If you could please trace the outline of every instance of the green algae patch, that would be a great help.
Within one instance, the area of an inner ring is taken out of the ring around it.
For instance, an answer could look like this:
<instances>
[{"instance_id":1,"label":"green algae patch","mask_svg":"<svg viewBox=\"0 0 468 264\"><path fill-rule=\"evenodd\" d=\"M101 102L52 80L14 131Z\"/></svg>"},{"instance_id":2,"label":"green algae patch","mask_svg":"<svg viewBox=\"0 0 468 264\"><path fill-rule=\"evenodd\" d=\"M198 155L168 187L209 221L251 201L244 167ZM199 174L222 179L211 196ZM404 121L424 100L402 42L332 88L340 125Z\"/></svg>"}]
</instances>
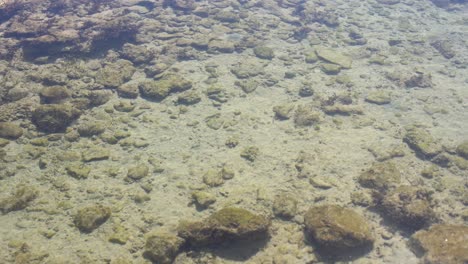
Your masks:
<instances>
[{"instance_id":1,"label":"green algae patch","mask_svg":"<svg viewBox=\"0 0 468 264\"><path fill-rule=\"evenodd\" d=\"M198 247L215 245L221 243L225 243L237 241L250 241L267 238L268 233L268 229L271 223L269 219L264 216L258 215L244 209L232 207L227 207L216 212L201 222L182 222L179 224L178 231L179 236L185 239L188 244L193 247Z\"/></svg>"}]
</instances>

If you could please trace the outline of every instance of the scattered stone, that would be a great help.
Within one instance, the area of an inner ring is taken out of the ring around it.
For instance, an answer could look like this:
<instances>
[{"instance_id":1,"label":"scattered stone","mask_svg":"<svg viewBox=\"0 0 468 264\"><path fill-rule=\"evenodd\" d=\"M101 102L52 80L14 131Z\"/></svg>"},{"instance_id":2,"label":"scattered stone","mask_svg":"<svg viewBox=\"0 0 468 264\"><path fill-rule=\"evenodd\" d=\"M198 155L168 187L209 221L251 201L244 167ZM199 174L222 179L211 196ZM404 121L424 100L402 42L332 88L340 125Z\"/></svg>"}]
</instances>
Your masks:
<instances>
[{"instance_id":1,"label":"scattered stone","mask_svg":"<svg viewBox=\"0 0 468 264\"><path fill-rule=\"evenodd\" d=\"M331 105L323 106L322 108L325 113L331 115L359 115L364 114L364 110L361 106L357 105L337 104L333 104L335 105Z\"/></svg>"},{"instance_id":2,"label":"scattered stone","mask_svg":"<svg viewBox=\"0 0 468 264\"><path fill-rule=\"evenodd\" d=\"M55 104L63 102L63 101L71 96L71 94L69 90L65 87L61 86L50 86L52 87L47 87L42 89L39 93L41 100L42 103L47 104Z\"/></svg>"},{"instance_id":3,"label":"scattered stone","mask_svg":"<svg viewBox=\"0 0 468 264\"><path fill-rule=\"evenodd\" d=\"M207 218L200 222L182 222L179 224L178 231L179 236L185 239L189 246L194 247L202 247L238 241L242 240L244 242L255 241L260 239L264 239L268 237L268 230L271 223L269 219L264 216L254 214L247 210L233 207L226 207L214 213Z\"/></svg>"},{"instance_id":4,"label":"scattered stone","mask_svg":"<svg viewBox=\"0 0 468 264\"><path fill-rule=\"evenodd\" d=\"M221 128L225 124L225 120L222 117L220 113L219 113L212 115L205 118L205 122L208 127L212 129L217 130Z\"/></svg>"},{"instance_id":5,"label":"scattered stone","mask_svg":"<svg viewBox=\"0 0 468 264\"><path fill-rule=\"evenodd\" d=\"M336 75L341 71L342 67L340 65L329 63L322 63L320 66L322 71L326 74L331 75Z\"/></svg>"},{"instance_id":6,"label":"scattered stone","mask_svg":"<svg viewBox=\"0 0 468 264\"><path fill-rule=\"evenodd\" d=\"M417 256L422 256L421 263L434 264L440 263L449 264L461 264L468 263L468 226L458 225L438 224L432 226L427 230L421 230L412 235L409 244L411 248Z\"/></svg>"},{"instance_id":7,"label":"scattered stone","mask_svg":"<svg viewBox=\"0 0 468 264\"><path fill-rule=\"evenodd\" d=\"M323 47L317 47L315 51L318 57L321 59L340 66L347 69L351 68L352 63L352 59L351 58L336 51L335 50Z\"/></svg>"},{"instance_id":8,"label":"scattered stone","mask_svg":"<svg viewBox=\"0 0 468 264\"><path fill-rule=\"evenodd\" d=\"M129 168L127 174L127 179L131 181L138 181L147 176L148 176L149 172L149 167L143 164L140 164Z\"/></svg>"},{"instance_id":9,"label":"scattered stone","mask_svg":"<svg viewBox=\"0 0 468 264\"><path fill-rule=\"evenodd\" d=\"M432 42L431 45L443 56L447 59L449 59L453 58L456 54L451 43L447 40L437 40L439 41Z\"/></svg>"},{"instance_id":10,"label":"scattered stone","mask_svg":"<svg viewBox=\"0 0 468 264\"><path fill-rule=\"evenodd\" d=\"M179 95L177 100L179 104L189 105L193 105L198 103L201 101L201 97L199 93L198 92L194 90L190 90Z\"/></svg>"},{"instance_id":11,"label":"scattered stone","mask_svg":"<svg viewBox=\"0 0 468 264\"><path fill-rule=\"evenodd\" d=\"M430 192L425 190L409 186L401 186L385 195L379 207L383 210L383 213L398 224L414 229L420 229L429 224L435 220L435 214L432 208L433 206Z\"/></svg>"},{"instance_id":12,"label":"scattered stone","mask_svg":"<svg viewBox=\"0 0 468 264\"><path fill-rule=\"evenodd\" d=\"M224 182L223 175L219 172L218 171L213 169L209 169L203 176L203 182L207 185L211 187L215 187L220 186L225 183Z\"/></svg>"},{"instance_id":13,"label":"scattered stone","mask_svg":"<svg viewBox=\"0 0 468 264\"><path fill-rule=\"evenodd\" d=\"M107 149L100 147L93 147L87 150L86 150L82 153L82 157L83 161L87 162L104 160L108 159L110 155L110 151Z\"/></svg>"},{"instance_id":14,"label":"scattered stone","mask_svg":"<svg viewBox=\"0 0 468 264\"><path fill-rule=\"evenodd\" d=\"M240 155L243 158L247 160L252 162L256 160L258 156L259 152L259 148L254 146L250 146L243 149Z\"/></svg>"},{"instance_id":15,"label":"scattered stone","mask_svg":"<svg viewBox=\"0 0 468 264\"><path fill-rule=\"evenodd\" d=\"M125 98L134 99L138 97L139 93L139 83L130 81L121 85L116 89L119 96L123 98Z\"/></svg>"},{"instance_id":16,"label":"scattered stone","mask_svg":"<svg viewBox=\"0 0 468 264\"><path fill-rule=\"evenodd\" d=\"M0 200L0 211L4 214L14 211L25 209L34 199L36 199L39 193L36 189L30 186L20 185L16 187L15 193L9 197Z\"/></svg>"},{"instance_id":17,"label":"scattered stone","mask_svg":"<svg viewBox=\"0 0 468 264\"><path fill-rule=\"evenodd\" d=\"M296 215L297 209L297 204L298 202L296 198L289 194L283 193L284 194L277 195L274 200L273 203L273 212L275 216L287 219L291 219L292 218Z\"/></svg>"},{"instance_id":18,"label":"scattered stone","mask_svg":"<svg viewBox=\"0 0 468 264\"><path fill-rule=\"evenodd\" d=\"M69 105L61 104L53 104L49 105L42 105L37 108L33 111L32 117L32 121L38 129L42 131L51 133L64 132L67 127L80 115L80 111L73 107Z\"/></svg>"},{"instance_id":19,"label":"scattered stone","mask_svg":"<svg viewBox=\"0 0 468 264\"><path fill-rule=\"evenodd\" d=\"M133 66L132 62L125 60L120 59L115 62L109 64L104 67L97 72L96 79L97 82L107 87L114 88L118 87L130 80L136 69Z\"/></svg>"},{"instance_id":20,"label":"scattered stone","mask_svg":"<svg viewBox=\"0 0 468 264\"><path fill-rule=\"evenodd\" d=\"M83 164L79 163L74 163L74 164L67 166L66 169L67 173L71 176L77 179L84 179L88 178L88 176L91 170L89 167Z\"/></svg>"},{"instance_id":21,"label":"scattered stone","mask_svg":"<svg viewBox=\"0 0 468 264\"><path fill-rule=\"evenodd\" d=\"M294 117L294 121L295 125L300 127L303 126L310 126L316 124L321 121L321 116L319 112L314 110L309 106L302 105L297 107Z\"/></svg>"},{"instance_id":22,"label":"scattered stone","mask_svg":"<svg viewBox=\"0 0 468 264\"><path fill-rule=\"evenodd\" d=\"M198 208L206 209L208 206L216 202L216 198L215 195L212 194L207 192L201 191L196 191L192 193L192 198L197 207Z\"/></svg>"},{"instance_id":23,"label":"scattered stone","mask_svg":"<svg viewBox=\"0 0 468 264\"><path fill-rule=\"evenodd\" d=\"M389 91L377 90L378 91L373 91L368 94L366 98L366 100L367 102L376 104L380 105L387 104L391 102L391 94Z\"/></svg>"},{"instance_id":24,"label":"scattered stone","mask_svg":"<svg viewBox=\"0 0 468 264\"><path fill-rule=\"evenodd\" d=\"M225 164L222 169L221 172L222 178L226 180L230 180L230 179L234 178L235 174L235 172L234 168L230 165Z\"/></svg>"},{"instance_id":25,"label":"scattered stone","mask_svg":"<svg viewBox=\"0 0 468 264\"><path fill-rule=\"evenodd\" d=\"M308 84L304 84L300 89L299 91L299 95L302 97L309 97L313 95L314 93L314 88L313 90L312 85Z\"/></svg>"},{"instance_id":26,"label":"scattered stone","mask_svg":"<svg viewBox=\"0 0 468 264\"><path fill-rule=\"evenodd\" d=\"M404 137L403 141L407 143L410 148L411 148L423 157L427 157L430 158L435 156L443 150L440 144L436 142L434 138L426 131L414 125L407 127L406 128L406 133Z\"/></svg>"},{"instance_id":27,"label":"scattered stone","mask_svg":"<svg viewBox=\"0 0 468 264\"><path fill-rule=\"evenodd\" d=\"M275 118L276 118L280 120L286 120L290 118L291 117L291 113L295 106L293 103L286 103L288 104L284 104L276 106L273 107L273 111L275 114Z\"/></svg>"},{"instance_id":28,"label":"scattered stone","mask_svg":"<svg viewBox=\"0 0 468 264\"><path fill-rule=\"evenodd\" d=\"M207 89L206 93L209 99L214 100L214 101L221 104L227 102L229 97L229 96L227 93L225 88L219 85L212 85Z\"/></svg>"},{"instance_id":29,"label":"scattered stone","mask_svg":"<svg viewBox=\"0 0 468 264\"><path fill-rule=\"evenodd\" d=\"M237 78L242 79L248 78L250 77L254 77L264 72L264 65L255 60L245 60L240 63L234 66L231 70L231 71Z\"/></svg>"},{"instance_id":30,"label":"scattered stone","mask_svg":"<svg viewBox=\"0 0 468 264\"><path fill-rule=\"evenodd\" d=\"M139 87L143 97L152 100L161 101L171 93L174 92L181 92L189 89L192 87L192 83L180 76L171 75L167 75L162 78L158 80L154 81L150 80L146 81L140 83Z\"/></svg>"},{"instance_id":31,"label":"scattered stone","mask_svg":"<svg viewBox=\"0 0 468 264\"><path fill-rule=\"evenodd\" d=\"M23 134L23 129L19 126L13 123L9 122L0 122L0 138L8 139L11 140L15 140L22 136Z\"/></svg>"},{"instance_id":32,"label":"scattered stone","mask_svg":"<svg viewBox=\"0 0 468 264\"><path fill-rule=\"evenodd\" d=\"M133 111L135 108L136 107L134 102L133 101L129 101L121 100L115 103L114 103L113 107L116 111L121 112L125 112L127 113Z\"/></svg>"},{"instance_id":33,"label":"scattered stone","mask_svg":"<svg viewBox=\"0 0 468 264\"><path fill-rule=\"evenodd\" d=\"M212 39L208 44L208 51L211 53L233 53L235 50L235 43L230 41L218 39Z\"/></svg>"},{"instance_id":34,"label":"scattered stone","mask_svg":"<svg viewBox=\"0 0 468 264\"><path fill-rule=\"evenodd\" d=\"M468 141L465 141L458 145L456 151L458 155L466 159L468 159Z\"/></svg>"},{"instance_id":35,"label":"scattered stone","mask_svg":"<svg viewBox=\"0 0 468 264\"><path fill-rule=\"evenodd\" d=\"M310 52L306 54L305 58L305 62L308 63L313 64L311 63L316 63L319 59L315 51L314 52Z\"/></svg>"},{"instance_id":36,"label":"scattered stone","mask_svg":"<svg viewBox=\"0 0 468 264\"><path fill-rule=\"evenodd\" d=\"M305 229L307 234L311 235L314 240L322 247L327 250L337 251L337 255L342 250L346 251L361 248L366 248L372 245L374 241L369 224L368 224L364 218L353 210L334 205L322 205L324 206L311 207L306 213L304 218L305 224Z\"/></svg>"},{"instance_id":37,"label":"scattered stone","mask_svg":"<svg viewBox=\"0 0 468 264\"><path fill-rule=\"evenodd\" d=\"M111 208L98 204L96 205L86 206L79 209L77 213L74 217L74 223L77 228L82 232L86 233L90 233L101 225L108 220L111 215Z\"/></svg>"},{"instance_id":38,"label":"scattered stone","mask_svg":"<svg viewBox=\"0 0 468 264\"><path fill-rule=\"evenodd\" d=\"M254 54L259 58L264 59L271 60L275 57L273 49L270 48L265 46L258 46L253 49Z\"/></svg>"},{"instance_id":39,"label":"scattered stone","mask_svg":"<svg viewBox=\"0 0 468 264\"><path fill-rule=\"evenodd\" d=\"M394 163L390 161L379 163L374 163L370 168L359 176L358 180L361 186L368 188L374 189L381 192L387 192L389 188L397 186L401 180L401 176L400 172Z\"/></svg>"},{"instance_id":40,"label":"scattered stone","mask_svg":"<svg viewBox=\"0 0 468 264\"><path fill-rule=\"evenodd\" d=\"M249 80L236 81L235 84L241 88L245 93L251 93L255 91L258 87L258 82L254 80L249 79Z\"/></svg>"},{"instance_id":41,"label":"scattered stone","mask_svg":"<svg viewBox=\"0 0 468 264\"><path fill-rule=\"evenodd\" d=\"M424 72L416 71L415 73L405 79L404 82L406 88L412 88L416 87L423 88L430 88L433 86L432 81L432 76L429 74L425 74Z\"/></svg>"},{"instance_id":42,"label":"scattered stone","mask_svg":"<svg viewBox=\"0 0 468 264\"><path fill-rule=\"evenodd\" d=\"M171 264L179 252L184 242L184 240L177 236L169 233L163 232L157 232L149 235L146 241L144 255L149 259L155 263L162 264Z\"/></svg>"},{"instance_id":43,"label":"scattered stone","mask_svg":"<svg viewBox=\"0 0 468 264\"><path fill-rule=\"evenodd\" d=\"M101 121L102 122L96 120L92 121L88 121L83 123L78 126L77 130L81 137L89 137L93 136L98 135L104 132L106 128L106 124L105 124Z\"/></svg>"},{"instance_id":44,"label":"scattered stone","mask_svg":"<svg viewBox=\"0 0 468 264\"><path fill-rule=\"evenodd\" d=\"M378 3L389 5L394 5L400 3L400 0L377 0Z\"/></svg>"}]
</instances>

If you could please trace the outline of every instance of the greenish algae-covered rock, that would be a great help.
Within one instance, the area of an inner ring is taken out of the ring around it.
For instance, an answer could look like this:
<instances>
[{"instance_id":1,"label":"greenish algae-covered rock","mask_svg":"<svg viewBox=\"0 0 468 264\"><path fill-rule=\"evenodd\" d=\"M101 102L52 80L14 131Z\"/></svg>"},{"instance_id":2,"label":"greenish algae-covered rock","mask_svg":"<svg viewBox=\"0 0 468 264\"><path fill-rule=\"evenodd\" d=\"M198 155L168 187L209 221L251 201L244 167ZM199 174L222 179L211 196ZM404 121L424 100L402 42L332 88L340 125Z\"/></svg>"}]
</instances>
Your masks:
<instances>
[{"instance_id":1,"label":"greenish algae-covered rock","mask_svg":"<svg viewBox=\"0 0 468 264\"><path fill-rule=\"evenodd\" d=\"M193 201L198 208L204 209L216 202L216 198L214 194L202 191L196 191L192 193L192 197Z\"/></svg>"},{"instance_id":2,"label":"greenish algae-covered rock","mask_svg":"<svg viewBox=\"0 0 468 264\"><path fill-rule=\"evenodd\" d=\"M456 151L458 155L466 159L468 159L468 141L465 141L458 145Z\"/></svg>"},{"instance_id":3,"label":"greenish algae-covered rock","mask_svg":"<svg viewBox=\"0 0 468 264\"><path fill-rule=\"evenodd\" d=\"M365 218L354 211L337 205L322 205L324 206L311 207L306 213L304 218L305 224L305 230L319 245L325 249L342 250L348 250L368 247L372 245L374 241L370 227Z\"/></svg>"},{"instance_id":4,"label":"greenish algae-covered rock","mask_svg":"<svg viewBox=\"0 0 468 264\"><path fill-rule=\"evenodd\" d=\"M50 105L42 105L36 108L33 112L32 117L32 122L37 126L38 130L51 133L64 132L69 125L77 118L78 118L81 112L75 108L69 105L63 104L52 104Z\"/></svg>"},{"instance_id":5,"label":"greenish algae-covered rock","mask_svg":"<svg viewBox=\"0 0 468 264\"><path fill-rule=\"evenodd\" d=\"M133 66L132 62L125 60L120 59L115 62L109 64L104 67L97 72L96 77L96 81L101 84L107 87L114 88L118 87L130 79L136 70Z\"/></svg>"},{"instance_id":6,"label":"greenish algae-covered rock","mask_svg":"<svg viewBox=\"0 0 468 264\"><path fill-rule=\"evenodd\" d=\"M110 151L108 149L100 147L93 147L89 149L88 149L83 152L82 153L82 160L86 162L104 160L108 159L110 155Z\"/></svg>"},{"instance_id":7,"label":"greenish algae-covered rock","mask_svg":"<svg viewBox=\"0 0 468 264\"><path fill-rule=\"evenodd\" d=\"M393 187L399 184L401 180L401 176L400 172L396 166L393 162L387 161L389 162L375 163L366 171L359 176L358 180L361 186L368 188L374 189L382 192L386 192L390 187Z\"/></svg>"},{"instance_id":8,"label":"greenish algae-covered rock","mask_svg":"<svg viewBox=\"0 0 468 264\"><path fill-rule=\"evenodd\" d=\"M66 169L67 173L71 176L77 179L84 179L88 178L88 176L91 170L89 167L83 164L79 163L74 163L72 164L67 166Z\"/></svg>"},{"instance_id":9,"label":"greenish algae-covered rock","mask_svg":"<svg viewBox=\"0 0 468 264\"><path fill-rule=\"evenodd\" d=\"M258 58L270 60L274 58L274 53L273 49L266 46L258 46L253 49L254 54L258 57Z\"/></svg>"},{"instance_id":10,"label":"greenish algae-covered rock","mask_svg":"<svg viewBox=\"0 0 468 264\"><path fill-rule=\"evenodd\" d=\"M9 212L14 211L25 209L34 199L36 199L39 193L34 187L24 185L20 185L16 187L14 194L4 199L0 200L0 211L5 214Z\"/></svg>"},{"instance_id":11,"label":"greenish algae-covered rock","mask_svg":"<svg viewBox=\"0 0 468 264\"><path fill-rule=\"evenodd\" d=\"M319 112L314 110L312 107L303 105L297 107L294 117L294 121L295 125L300 127L305 126L311 126L321 121L321 116Z\"/></svg>"},{"instance_id":12,"label":"greenish algae-covered rock","mask_svg":"<svg viewBox=\"0 0 468 264\"><path fill-rule=\"evenodd\" d=\"M192 87L192 83L181 76L178 76L170 74L165 76L160 79L155 81L151 80L141 82L139 86L142 96L148 99L158 101L162 100L170 94L169 93L186 91Z\"/></svg>"},{"instance_id":13,"label":"greenish algae-covered rock","mask_svg":"<svg viewBox=\"0 0 468 264\"><path fill-rule=\"evenodd\" d=\"M279 105L273 107L273 111L275 114L275 118L279 119L280 120L286 120L290 118L291 117L291 113L295 106L293 103L289 103L285 104Z\"/></svg>"},{"instance_id":14,"label":"greenish algae-covered rock","mask_svg":"<svg viewBox=\"0 0 468 264\"><path fill-rule=\"evenodd\" d=\"M267 217L255 214L247 210L233 207L226 207L214 213L207 218L200 222L182 222L179 224L178 231L179 236L185 239L188 245L192 247L199 247L208 246L237 241L255 241L261 239L267 238L268 234L268 230L271 223Z\"/></svg>"},{"instance_id":15,"label":"greenish algae-covered rock","mask_svg":"<svg viewBox=\"0 0 468 264\"><path fill-rule=\"evenodd\" d=\"M317 56L321 59L340 66L347 69L351 68L352 63L352 59L350 57L343 54L332 49L324 47L316 47L315 51Z\"/></svg>"},{"instance_id":16,"label":"greenish algae-covered rock","mask_svg":"<svg viewBox=\"0 0 468 264\"><path fill-rule=\"evenodd\" d=\"M259 154L259 148L254 146L251 146L244 148L240 154L241 157L247 160L252 162L256 160Z\"/></svg>"},{"instance_id":17,"label":"greenish algae-covered rock","mask_svg":"<svg viewBox=\"0 0 468 264\"><path fill-rule=\"evenodd\" d=\"M435 156L443 150L440 144L436 142L432 135L423 129L416 126L407 126L406 129L406 133L403 140L408 144L408 146L424 157L430 158Z\"/></svg>"},{"instance_id":18,"label":"greenish algae-covered rock","mask_svg":"<svg viewBox=\"0 0 468 264\"><path fill-rule=\"evenodd\" d=\"M421 262L428 264L437 264L441 263L446 264L464 264L468 263L468 227L463 225L458 225L438 224L432 226L427 230L421 230L412 235L409 244L411 248L415 253L417 255L422 257Z\"/></svg>"},{"instance_id":19,"label":"greenish algae-covered rock","mask_svg":"<svg viewBox=\"0 0 468 264\"><path fill-rule=\"evenodd\" d=\"M179 252L184 242L184 240L176 235L164 232L157 232L148 236L146 240L144 256L149 259L155 263L162 264L171 264Z\"/></svg>"},{"instance_id":20,"label":"greenish algae-covered rock","mask_svg":"<svg viewBox=\"0 0 468 264\"><path fill-rule=\"evenodd\" d=\"M274 200L273 203L273 212L275 216L287 219L293 218L296 214L297 210L297 204L298 202L296 198L289 194L283 193L284 194L277 195Z\"/></svg>"},{"instance_id":21,"label":"greenish algae-covered rock","mask_svg":"<svg viewBox=\"0 0 468 264\"><path fill-rule=\"evenodd\" d=\"M384 196L379 207L385 215L398 224L417 230L422 228L431 223L437 218L433 210L433 205L430 192L422 189L409 186L400 186Z\"/></svg>"},{"instance_id":22,"label":"greenish algae-covered rock","mask_svg":"<svg viewBox=\"0 0 468 264\"><path fill-rule=\"evenodd\" d=\"M13 123L9 122L0 122L0 138L13 140L17 139L23 135L23 129L19 126Z\"/></svg>"},{"instance_id":23,"label":"greenish algae-covered rock","mask_svg":"<svg viewBox=\"0 0 468 264\"><path fill-rule=\"evenodd\" d=\"M139 93L139 83L137 82L129 81L131 82L124 83L124 84L119 86L116 90L119 96L123 98L125 98L134 99L138 97Z\"/></svg>"},{"instance_id":24,"label":"greenish algae-covered rock","mask_svg":"<svg viewBox=\"0 0 468 264\"><path fill-rule=\"evenodd\" d=\"M144 164L140 164L129 168L127 174L127 180L130 181L137 181L142 179L147 176L148 176L149 172L149 167Z\"/></svg>"},{"instance_id":25,"label":"greenish algae-covered rock","mask_svg":"<svg viewBox=\"0 0 468 264\"><path fill-rule=\"evenodd\" d=\"M377 90L378 91L373 91L368 94L365 100L370 103L381 105L390 103L391 101L391 94L389 91Z\"/></svg>"},{"instance_id":26,"label":"greenish algae-covered rock","mask_svg":"<svg viewBox=\"0 0 468 264\"><path fill-rule=\"evenodd\" d=\"M111 215L111 208L98 204L93 205L80 208L77 213L74 217L74 223L77 228L82 232L86 233L90 233L101 225L108 220Z\"/></svg>"},{"instance_id":27,"label":"greenish algae-covered rock","mask_svg":"<svg viewBox=\"0 0 468 264\"><path fill-rule=\"evenodd\" d=\"M335 75L339 73L341 71L342 67L340 65L329 63L322 63L321 66L321 70L326 74L331 75Z\"/></svg>"},{"instance_id":28,"label":"greenish algae-covered rock","mask_svg":"<svg viewBox=\"0 0 468 264\"><path fill-rule=\"evenodd\" d=\"M42 102L46 104L54 104L59 103L68 98L71 96L71 92L65 87L61 86L49 86L51 87L46 87L42 89L39 93Z\"/></svg>"},{"instance_id":29,"label":"greenish algae-covered rock","mask_svg":"<svg viewBox=\"0 0 468 264\"><path fill-rule=\"evenodd\" d=\"M96 120L91 120L93 121L88 121L83 123L78 126L77 130L81 137L89 137L93 136L98 135L104 132L106 128L106 124L102 121Z\"/></svg>"},{"instance_id":30,"label":"greenish algae-covered rock","mask_svg":"<svg viewBox=\"0 0 468 264\"><path fill-rule=\"evenodd\" d=\"M218 171L214 169L209 169L203 176L203 182L207 185L211 187L215 187L220 186L225 183L222 175L221 172Z\"/></svg>"},{"instance_id":31,"label":"greenish algae-covered rock","mask_svg":"<svg viewBox=\"0 0 468 264\"><path fill-rule=\"evenodd\" d=\"M201 97L199 93L195 91L188 91L179 95L177 101L179 104L188 105L193 105L198 103L201 101Z\"/></svg>"}]
</instances>

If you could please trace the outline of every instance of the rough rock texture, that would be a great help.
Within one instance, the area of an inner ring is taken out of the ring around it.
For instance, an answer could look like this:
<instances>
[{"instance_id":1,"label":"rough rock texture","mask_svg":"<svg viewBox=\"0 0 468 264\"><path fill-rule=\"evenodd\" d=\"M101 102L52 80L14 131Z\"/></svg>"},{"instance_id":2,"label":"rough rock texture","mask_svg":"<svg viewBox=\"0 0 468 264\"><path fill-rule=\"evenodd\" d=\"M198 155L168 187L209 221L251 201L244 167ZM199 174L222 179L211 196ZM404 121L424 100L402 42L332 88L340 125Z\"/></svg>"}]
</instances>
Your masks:
<instances>
[{"instance_id":1,"label":"rough rock texture","mask_svg":"<svg viewBox=\"0 0 468 264\"><path fill-rule=\"evenodd\" d=\"M419 154L424 157L433 157L442 151L441 147L429 133L423 129L415 126L411 126L406 128L406 133L404 137L404 141L414 150Z\"/></svg>"},{"instance_id":2,"label":"rough rock texture","mask_svg":"<svg viewBox=\"0 0 468 264\"><path fill-rule=\"evenodd\" d=\"M109 207L107 207L97 204L99 205L94 205L80 208L74 218L74 222L76 227L81 231L86 233L90 233L101 225L108 220L111 215L111 211Z\"/></svg>"},{"instance_id":3,"label":"rough rock texture","mask_svg":"<svg viewBox=\"0 0 468 264\"><path fill-rule=\"evenodd\" d=\"M425 190L409 186L401 186L384 196L381 204L381 208L386 216L387 216L400 225L415 229L420 229L434 221L436 217L432 207L431 193Z\"/></svg>"},{"instance_id":4,"label":"rough rock texture","mask_svg":"<svg viewBox=\"0 0 468 264\"><path fill-rule=\"evenodd\" d=\"M179 236L185 239L190 246L195 247L214 245L221 243L243 240L251 241L265 238L268 234L268 229L270 225L270 220L266 217L254 214L244 209L231 207L227 207L215 212L202 222L183 222L179 225L178 230Z\"/></svg>"},{"instance_id":5,"label":"rough rock texture","mask_svg":"<svg viewBox=\"0 0 468 264\"><path fill-rule=\"evenodd\" d=\"M27 207L31 201L37 198L39 192L34 188L30 186L18 186L14 194L0 201L0 211L3 213L7 213L12 211L21 210Z\"/></svg>"},{"instance_id":6,"label":"rough rock texture","mask_svg":"<svg viewBox=\"0 0 468 264\"><path fill-rule=\"evenodd\" d=\"M159 232L150 235L146 241L145 250L144 255L148 258L155 263L164 264L171 264L178 253L181 247L184 242L184 240L177 236L169 233L163 232Z\"/></svg>"},{"instance_id":7,"label":"rough rock texture","mask_svg":"<svg viewBox=\"0 0 468 264\"><path fill-rule=\"evenodd\" d=\"M379 191L386 192L388 188L396 185L400 183L401 179L401 175L396 165L392 162L385 162L381 163L375 163L366 171L359 176L358 180L362 187L375 189Z\"/></svg>"},{"instance_id":8,"label":"rough rock texture","mask_svg":"<svg viewBox=\"0 0 468 264\"><path fill-rule=\"evenodd\" d=\"M325 206L311 207L306 213L304 218L305 222L305 232L309 235L322 247L329 249L340 250L346 250L367 247L373 244L374 239L371 233L370 227L364 218L353 210L334 205L323 205Z\"/></svg>"},{"instance_id":9,"label":"rough rock texture","mask_svg":"<svg viewBox=\"0 0 468 264\"><path fill-rule=\"evenodd\" d=\"M80 113L77 109L69 105L61 104L53 104L51 105L42 105L36 108L33 113L32 117L32 121L36 126L40 130L46 132L54 133L59 132L64 132L67 127L77 118L79 117Z\"/></svg>"},{"instance_id":10,"label":"rough rock texture","mask_svg":"<svg viewBox=\"0 0 468 264\"><path fill-rule=\"evenodd\" d=\"M413 251L418 255L422 256L422 263L433 264L443 263L446 264L463 264L468 263L468 226L456 225L438 224L430 227L428 230L421 230L412 235L410 242L410 245Z\"/></svg>"},{"instance_id":11,"label":"rough rock texture","mask_svg":"<svg viewBox=\"0 0 468 264\"><path fill-rule=\"evenodd\" d=\"M23 129L17 125L13 123L9 122L0 122L0 138L10 139L13 140L17 139L23 135Z\"/></svg>"}]
</instances>

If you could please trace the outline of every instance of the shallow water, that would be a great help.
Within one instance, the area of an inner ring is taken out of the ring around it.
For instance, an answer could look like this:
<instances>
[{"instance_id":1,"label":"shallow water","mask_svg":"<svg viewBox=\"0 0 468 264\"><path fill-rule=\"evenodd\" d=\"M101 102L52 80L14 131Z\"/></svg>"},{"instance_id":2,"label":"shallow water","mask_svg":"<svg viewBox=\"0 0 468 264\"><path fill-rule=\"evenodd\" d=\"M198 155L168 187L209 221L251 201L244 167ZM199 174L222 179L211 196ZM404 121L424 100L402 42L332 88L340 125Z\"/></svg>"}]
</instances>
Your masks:
<instances>
[{"instance_id":1,"label":"shallow water","mask_svg":"<svg viewBox=\"0 0 468 264\"><path fill-rule=\"evenodd\" d=\"M0 0L0 237L0 263L416 263L468 263L467 191L468 168L467 5L465 1L370 0L366 1L238 0L195 1L188 0L56 1Z\"/></svg>"}]
</instances>

